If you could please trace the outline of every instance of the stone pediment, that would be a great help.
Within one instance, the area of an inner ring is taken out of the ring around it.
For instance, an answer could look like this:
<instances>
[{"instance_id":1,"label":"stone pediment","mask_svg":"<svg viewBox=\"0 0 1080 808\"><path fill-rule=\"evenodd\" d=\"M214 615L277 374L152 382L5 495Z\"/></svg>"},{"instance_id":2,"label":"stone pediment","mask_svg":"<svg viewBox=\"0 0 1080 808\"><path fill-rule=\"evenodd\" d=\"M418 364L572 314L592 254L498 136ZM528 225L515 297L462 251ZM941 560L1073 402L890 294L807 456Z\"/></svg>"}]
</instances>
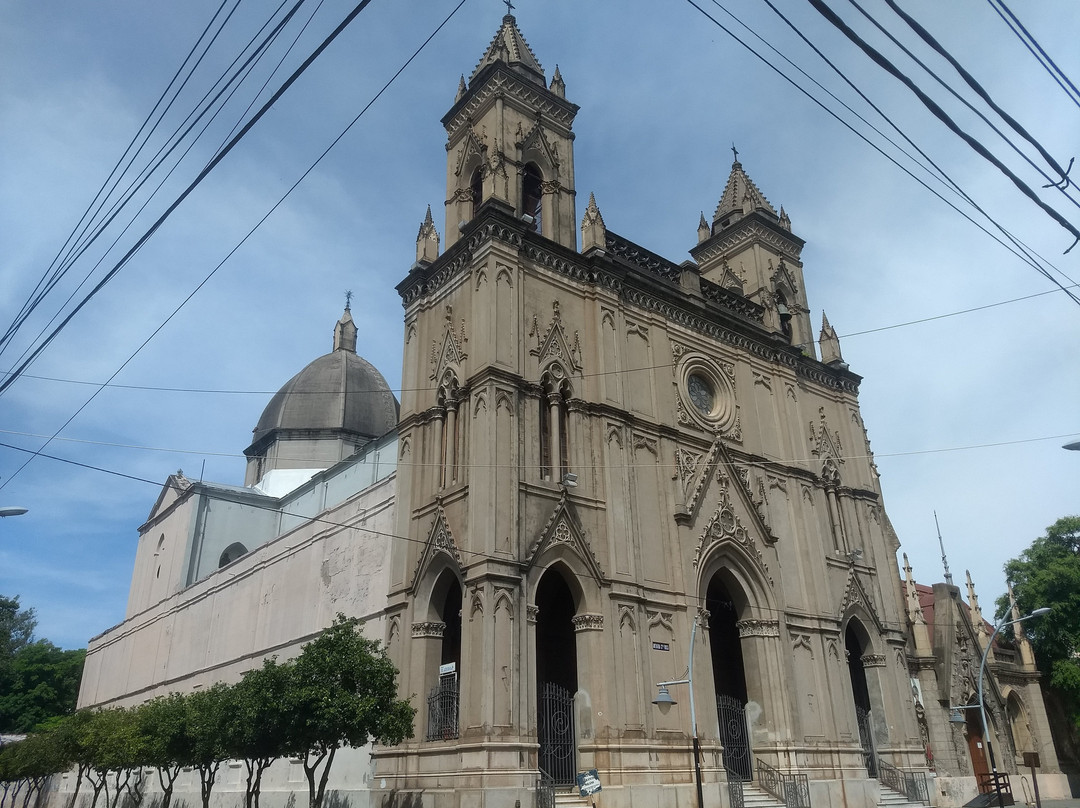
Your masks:
<instances>
[{"instance_id":1,"label":"stone pediment","mask_svg":"<svg viewBox=\"0 0 1080 808\"><path fill-rule=\"evenodd\" d=\"M553 549L564 549L577 557L589 571L599 586L606 582L606 576L592 550L584 531L564 488L560 498L551 515L529 548L525 565L530 568L536 565L539 559Z\"/></svg>"},{"instance_id":2,"label":"stone pediment","mask_svg":"<svg viewBox=\"0 0 1080 808\"><path fill-rule=\"evenodd\" d=\"M861 606L872 619L878 632L882 632L884 628L874 602L867 592L862 582L858 576L856 568L852 565L849 569L843 598L838 611L838 616L842 618L846 614L854 607Z\"/></svg>"},{"instance_id":3,"label":"stone pediment","mask_svg":"<svg viewBox=\"0 0 1080 808\"><path fill-rule=\"evenodd\" d=\"M146 524L152 522L166 511L175 503L186 495L192 484L184 475L181 469L174 474L169 475L160 492L146 520Z\"/></svg>"},{"instance_id":4,"label":"stone pediment","mask_svg":"<svg viewBox=\"0 0 1080 808\"><path fill-rule=\"evenodd\" d=\"M441 347L436 339L432 341L431 364L432 368L430 378L433 380L441 378L445 369L449 367L455 371L455 377L460 378L461 363L469 356L463 348L468 341L465 331L465 320L461 320L459 333L455 333L452 306L446 306L445 323Z\"/></svg>"},{"instance_id":5,"label":"stone pediment","mask_svg":"<svg viewBox=\"0 0 1080 808\"><path fill-rule=\"evenodd\" d=\"M730 476L718 468L712 485L718 489L717 506L700 533L693 563L696 569L715 546L725 544L736 548L756 566L771 586L774 582L760 544L755 536L770 535L737 475Z\"/></svg>"},{"instance_id":6,"label":"stone pediment","mask_svg":"<svg viewBox=\"0 0 1080 808\"><path fill-rule=\"evenodd\" d=\"M414 592L422 574L430 565L434 558L441 554L447 557L453 567L460 572L462 564L460 553L457 547L451 530L447 521L443 506L439 503L425 544L417 563L410 586L410 591Z\"/></svg>"},{"instance_id":7,"label":"stone pediment","mask_svg":"<svg viewBox=\"0 0 1080 808\"><path fill-rule=\"evenodd\" d=\"M558 152L550 143L539 120L526 135L520 138L519 145L522 156L526 155L530 152L535 152L541 154L548 164L557 171L560 163ZM552 176L546 179L554 179Z\"/></svg>"},{"instance_id":8,"label":"stone pediment","mask_svg":"<svg viewBox=\"0 0 1080 808\"><path fill-rule=\"evenodd\" d=\"M562 321L559 300L554 300L553 305L553 314L551 322L544 333L540 332L538 318L534 315L529 337L536 339L536 346L530 349L530 354L538 358L538 362L541 369L552 362L558 362L574 372L580 371L581 350L578 332L574 333L573 341L570 340Z\"/></svg>"},{"instance_id":9,"label":"stone pediment","mask_svg":"<svg viewBox=\"0 0 1080 808\"><path fill-rule=\"evenodd\" d=\"M674 515L679 524L693 525L697 519L700 506L711 483L714 479L726 489L733 486L735 490L734 498L741 502L747 513L752 528L770 545L777 540L769 525L764 478L753 478L750 468L736 464L723 442L717 439L705 454L683 447L676 448L676 478L680 481L684 496L684 507ZM726 475L720 469L733 469L735 473L732 478Z\"/></svg>"},{"instance_id":10,"label":"stone pediment","mask_svg":"<svg viewBox=\"0 0 1080 808\"><path fill-rule=\"evenodd\" d=\"M482 167L486 161L485 155L486 147L481 141L474 130L470 129L466 134L463 142L459 148L456 162L455 175L460 177L468 166L477 161Z\"/></svg>"}]
</instances>

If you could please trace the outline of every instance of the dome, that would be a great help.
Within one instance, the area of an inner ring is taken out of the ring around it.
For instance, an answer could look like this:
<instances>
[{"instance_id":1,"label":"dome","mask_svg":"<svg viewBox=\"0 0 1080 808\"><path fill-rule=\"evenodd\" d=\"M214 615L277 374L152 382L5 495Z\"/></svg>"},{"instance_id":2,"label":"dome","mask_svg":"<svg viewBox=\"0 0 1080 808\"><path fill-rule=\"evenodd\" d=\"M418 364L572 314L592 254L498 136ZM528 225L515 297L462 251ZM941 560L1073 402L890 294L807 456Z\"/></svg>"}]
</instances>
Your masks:
<instances>
[{"instance_id":1,"label":"dome","mask_svg":"<svg viewBox=\"0 0 1080 808\"><path fill-rule=\"evenodd\" d=\"M273 397L263 412L254 431L252 450L274 435L294 437L302 434L326 436L330 433L345 434L371 440L396 428L399 409L398 401L381 373L371 364L355 353L356 331L350 313L347 309L335 328L334 351L314 360L285 384Z\"/></svg>"}]
</instances>

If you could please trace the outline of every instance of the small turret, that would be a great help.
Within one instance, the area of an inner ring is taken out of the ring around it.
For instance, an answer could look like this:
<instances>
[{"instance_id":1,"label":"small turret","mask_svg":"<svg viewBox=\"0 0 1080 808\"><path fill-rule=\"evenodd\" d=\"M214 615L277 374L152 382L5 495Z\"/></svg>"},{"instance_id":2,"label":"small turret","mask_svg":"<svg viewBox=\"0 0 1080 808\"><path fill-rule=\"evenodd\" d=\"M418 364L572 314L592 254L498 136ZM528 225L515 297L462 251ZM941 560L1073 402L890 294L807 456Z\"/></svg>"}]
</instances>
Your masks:
<instances>
[{"instance_id":1,"label":"small turret","mask_svg":"<svg viewBox=\"0 0 1080 808\"><path fill-rule=\"evenodd\" d=\"M582 254L588 253L592 249L603 250L606 246L606 227L594 197L591 192L589 202L581 224L582 242Z\"/></svg>"},{"instance_id":2,"label":"small turret","mask_svg":"<svg viewBox=\"0 0 1080 808\"><path fill-rule=\"evenodd\" d=\"M334 331L333 346L334 351L342 350L356 353L357 339L357 329L352 318L350 306L352 292L346 292L346 305L343 315L335 325Z\"/></svg>"},{"instance_id":3,"label":"small turret","mask_svg":"<svg viewBox=\"0 0 1080 808\"><path fill-rule=\"evenodd\" d=\"M440 238L433 221L430 205L428 205L426 215L419 229L416 245L416 261L433 263L439 256L439 250Z\"/></svg>"},{"instance_id":4,"label":"small turret","mask_svg":"<svg viewBox=\"0 0 1080 808\"><path fill-rule=\"evenodd\" d=\"M822 320L822 325L819 337L819 344L821 359L823 363L846 369L848 365L842 358L839 339L823 311Z\"/></svg>"},{"instance_id":5,"label":"small turret","mask_svg":"<svg viewBox=\"0 0 1080 808\"><path fill-rule=\"evenodd\" d=\"M919 656L929 656L933 654L933 649L926 620L922 610L917 588L906 552L903 554L908 618L911 628L915 654Z\"/></svg>"}]
</instances>

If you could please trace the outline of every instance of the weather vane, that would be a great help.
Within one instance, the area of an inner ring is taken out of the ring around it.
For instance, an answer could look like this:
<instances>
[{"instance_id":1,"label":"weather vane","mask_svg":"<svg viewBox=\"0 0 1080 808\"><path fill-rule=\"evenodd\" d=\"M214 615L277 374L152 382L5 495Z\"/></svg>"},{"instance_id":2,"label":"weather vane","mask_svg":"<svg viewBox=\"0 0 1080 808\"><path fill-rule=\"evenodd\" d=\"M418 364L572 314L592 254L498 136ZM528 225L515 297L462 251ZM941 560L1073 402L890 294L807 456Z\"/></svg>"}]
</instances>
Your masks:
<instances>
[{"instance_id":1,"label":"weather vane","mask_svg":"<svg viewBox=\"0 0 1080 808\"><path fill-rule=\"evenodd\" d=\"M350 289L345 292L346 304L345 308L347 311L350 310L351 299L353 295Z\"/></svg>"}]
</instances>

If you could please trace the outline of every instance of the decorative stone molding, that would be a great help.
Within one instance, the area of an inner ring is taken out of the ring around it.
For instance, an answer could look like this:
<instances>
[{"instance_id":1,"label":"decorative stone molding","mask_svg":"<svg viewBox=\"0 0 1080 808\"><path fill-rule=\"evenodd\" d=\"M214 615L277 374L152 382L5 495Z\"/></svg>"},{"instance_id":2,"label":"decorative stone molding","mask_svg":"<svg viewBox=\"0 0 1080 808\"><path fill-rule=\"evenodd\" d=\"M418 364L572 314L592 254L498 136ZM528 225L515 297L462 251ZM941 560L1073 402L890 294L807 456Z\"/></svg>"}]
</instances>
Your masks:
<instances>
[{"instance_id":1,"label":"decorative stone molding","mask_svg":"<svg viewBox=\"0 0 1080 808\"><path fill-rule=\"evenodd\" d=\"M530 349L530 355L537 357L541 368L554 361L564 362L574 371L581 371L581 353L579 333L575 330L572 342L568 337L562 321L559 301L557 299L552 302L553 317L546 330L541 334L538 318L534 315L532 325L528 335L531 338L536 337L536 346Z\"/></svg>"},{"instance_id":2,"label":"decorative stone molding","mask_svg":"<svg viewBox=\"0 0 1080 808\"><path fill-rule=\"evenodd\" d=\"M750 619L739 621L736 624L740 638L755 637L780 637L780 625L778 620Z\"/></svg>"},{"instance_id":3,"label":"decorative stone molding","mask_svg":"<svg viewBox=\"0 0 1080 808\"><path fill-rule=\"evenodd\" d=\"M756 541L742 524L734 510L730 494L730 478L718 471L716 478L717 484L720 488L720 501L715 512L700 537L692 566L697 568L709 548L721 542L731 542L741 547L756 564L770 585L775 584Z\"/></svg>"},{"instance_id":4,"label":"decorative stone molding","mask_svg":"<svg viewBox=\"0 0 1080 808\"><path fill-rule=\"evenodd\" d=\"M412 624L411 631L413 639L424 638L443 638L446 625L442 622L419 622Z\"/></svg>"},{"instance_id":5,"label":"decorative stone molding","mask_svg":"<svg viewBox=\"0 0 1080 808\"><path fill-rule=\"evenodd\" d=\"M533 604L526 604L526 614L527 622L531 624L537 624L539 612L539 607Z\"/></svg>"},{"instance_id":6,"label":"decorative stone molding","mask_svg":"<svg viewBox=\"0 0 1080 808\"><path fill-rule=\"evenodd\" d=\"M864 668L885 668L887 663L887 658L885 654L867 654L860 657Z\"/></svg>"},{"instance_id":7,"label":"decorative stone molding","mask_svg":"<svg viewBox=\"0 0 1080 808\"><path fill-rule=\"evenodd\" d=\"M575 632L590 631L599 631L603 630L604 619L602 614L583 614L572 617L572 622Z\"/></svg>"},{"instance_id":8,"label":"decorative stone molding","mask_svg":"<svg viewBox=\"0 0 1080 808\"><path fill-rule=\"evenodd\" d=\"M810 636L806 634L796 633L791 634L792 651L794 652L801 647L809 653L811 659L815 658L814 657L813 647L811 643Z\"/></svg>"}]
</instances>

